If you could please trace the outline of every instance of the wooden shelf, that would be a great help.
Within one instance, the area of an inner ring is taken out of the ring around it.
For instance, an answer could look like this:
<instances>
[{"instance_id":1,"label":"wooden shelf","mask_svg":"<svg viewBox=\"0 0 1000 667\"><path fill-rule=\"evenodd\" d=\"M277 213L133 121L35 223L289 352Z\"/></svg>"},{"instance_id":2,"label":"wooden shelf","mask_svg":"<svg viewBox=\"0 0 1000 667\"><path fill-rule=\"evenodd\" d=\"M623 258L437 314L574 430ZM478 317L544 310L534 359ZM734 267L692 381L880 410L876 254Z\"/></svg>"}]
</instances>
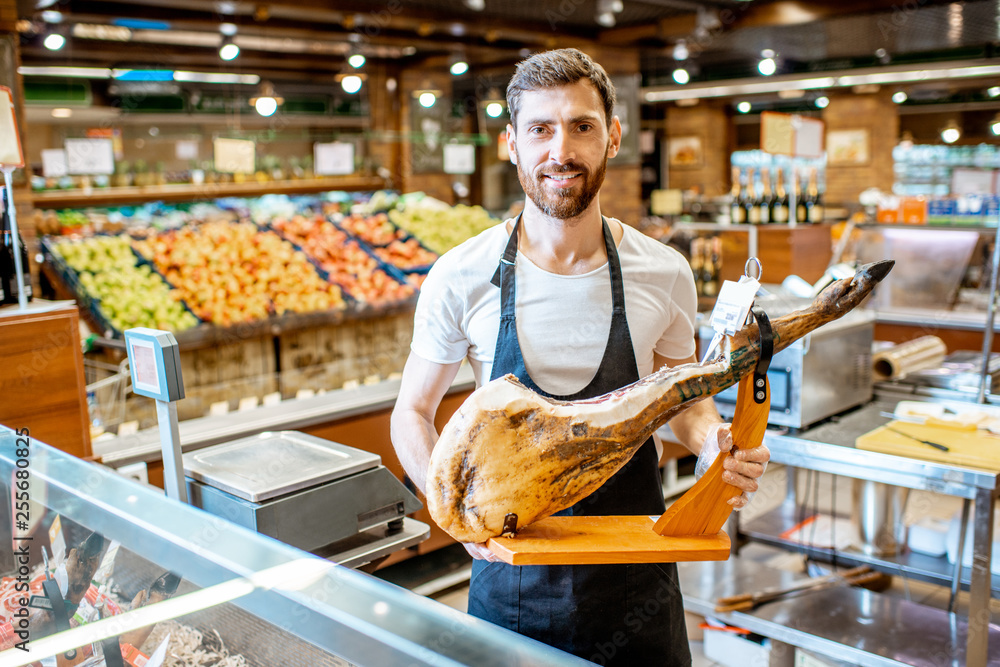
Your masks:
<instances>
[{"instance_id":1,"label":"wooden shelf","mask_svg":"<svg viewBox=\"0 0 1000 667\"><path fill-rule=\"evenodd\" d=\"M385 180L372 176L346 176L298 180L235 183L175 184L147 186L94 188L88 193L81 189L32 192L32 197L35 208L69 208L99 206L113 206L142 203L150 201L187 201L213 199L223 197L253 197L268 194L305 194L339 190L346 191L359 191L378 190L385 187Z\"/></svg>"}]
</instances>

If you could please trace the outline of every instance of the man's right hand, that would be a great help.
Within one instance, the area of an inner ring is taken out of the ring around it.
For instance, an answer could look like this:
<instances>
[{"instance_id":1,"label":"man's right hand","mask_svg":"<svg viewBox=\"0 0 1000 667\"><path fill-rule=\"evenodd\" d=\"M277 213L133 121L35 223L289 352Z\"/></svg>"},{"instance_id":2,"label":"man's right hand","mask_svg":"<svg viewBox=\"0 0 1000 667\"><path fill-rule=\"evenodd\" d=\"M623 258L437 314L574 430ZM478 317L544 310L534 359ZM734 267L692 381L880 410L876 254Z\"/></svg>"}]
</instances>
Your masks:
<instances>
[{"instance_id":1,"label":"man's right hand","mask_svg":"<svg viewBox=\"0 0 1000 667\"><path fill-rule=\"evenodd\" d=\"M499 557L494 554L487 546L485 542L483 543L462 543L466 550L474 559L483 560L490 562L502 562Z\"/></svg>"}]
</instances>

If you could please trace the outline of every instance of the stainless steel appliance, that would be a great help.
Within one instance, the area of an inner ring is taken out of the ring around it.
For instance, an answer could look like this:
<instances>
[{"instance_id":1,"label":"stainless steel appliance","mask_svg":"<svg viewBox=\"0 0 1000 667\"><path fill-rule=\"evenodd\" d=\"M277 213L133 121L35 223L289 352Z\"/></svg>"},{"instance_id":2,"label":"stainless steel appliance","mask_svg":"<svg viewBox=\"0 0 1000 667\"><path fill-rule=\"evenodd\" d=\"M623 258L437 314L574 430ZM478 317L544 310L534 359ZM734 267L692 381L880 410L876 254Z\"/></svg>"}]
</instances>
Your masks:
<instances>
[{"instance_id":1,"label":"stainless steel appliance","mask_svg":"<svg viewBox=\"0 0 1000 667\"><path fill-rule=\"evenodd\" d=\"M842 317L819 328L774 356L768 374L772 394L769 425L802 428L871 400L873 393L872 365L871 360L875 318L872 312L856 308ZM776 293L756 298L756 303L773 319L809 305L813 300ZM728 419L734 415L737 392L735 385L714 397L721 414ZM701 350L708 346L714 332L706 317L703 325L698 328Z\"/></svg>"},{"instance_id":2,"label":"stainless steel appliance","mask_svg":"<svg viewBox=\"0 0 1000 667\"><path fill-rule=\"evenodd\" d=\"M378 455L299 432L285 431L262 433L185 454L183 458L190 504L253 530L346 565L360 565L424 540L430 533L427 525L404 516L423 507L419 500L382 464Z\"/></svg>"}]
</instances>

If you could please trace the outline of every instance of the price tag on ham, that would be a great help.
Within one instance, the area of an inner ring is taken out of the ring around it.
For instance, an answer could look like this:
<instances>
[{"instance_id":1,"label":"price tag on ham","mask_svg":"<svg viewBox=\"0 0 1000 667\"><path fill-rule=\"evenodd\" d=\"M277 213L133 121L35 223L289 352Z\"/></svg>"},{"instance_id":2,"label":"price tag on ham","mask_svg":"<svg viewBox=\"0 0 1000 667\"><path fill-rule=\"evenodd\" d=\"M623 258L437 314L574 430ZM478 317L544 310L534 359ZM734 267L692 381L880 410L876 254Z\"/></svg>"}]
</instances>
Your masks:
<instances>
[{"instance_id":1,"label":"price tag on ham","mask_svg":"<svg viewBox=\"0 0 1000 667\"><path fill-rule=\"evenodd\" d=\"M702 362L708 359L715 351L724 336L732 336L741 328L746 320L760 285L758 281L754 278L745 275L740 278L739 282L724 281L709 321L716 332L710 344L703 355Z\"/></svg>"}]
</instances>

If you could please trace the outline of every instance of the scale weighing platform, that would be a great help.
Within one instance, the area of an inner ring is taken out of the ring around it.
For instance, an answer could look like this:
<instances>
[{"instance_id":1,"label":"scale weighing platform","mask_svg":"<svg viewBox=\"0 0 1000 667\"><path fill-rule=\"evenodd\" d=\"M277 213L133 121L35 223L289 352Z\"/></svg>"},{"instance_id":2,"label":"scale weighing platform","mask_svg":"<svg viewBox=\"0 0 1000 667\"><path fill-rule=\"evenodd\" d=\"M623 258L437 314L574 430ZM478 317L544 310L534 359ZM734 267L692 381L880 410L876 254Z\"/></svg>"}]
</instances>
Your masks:
<instances>
[{"instance_id":1,"label":"scale weighing platform","mask_svg":"<svg viewBox=\"0 0 1000 667\"><path fill-rule=\"evenodd\" d=\"M429 536L428 525L405 516L423 507L420 501L382 464L378 455L299 432L285 431L261 433L182 455L189 503L223 518L348 567L360 567L399 550L418 544Z\"/></svg>"}]
</instances>

